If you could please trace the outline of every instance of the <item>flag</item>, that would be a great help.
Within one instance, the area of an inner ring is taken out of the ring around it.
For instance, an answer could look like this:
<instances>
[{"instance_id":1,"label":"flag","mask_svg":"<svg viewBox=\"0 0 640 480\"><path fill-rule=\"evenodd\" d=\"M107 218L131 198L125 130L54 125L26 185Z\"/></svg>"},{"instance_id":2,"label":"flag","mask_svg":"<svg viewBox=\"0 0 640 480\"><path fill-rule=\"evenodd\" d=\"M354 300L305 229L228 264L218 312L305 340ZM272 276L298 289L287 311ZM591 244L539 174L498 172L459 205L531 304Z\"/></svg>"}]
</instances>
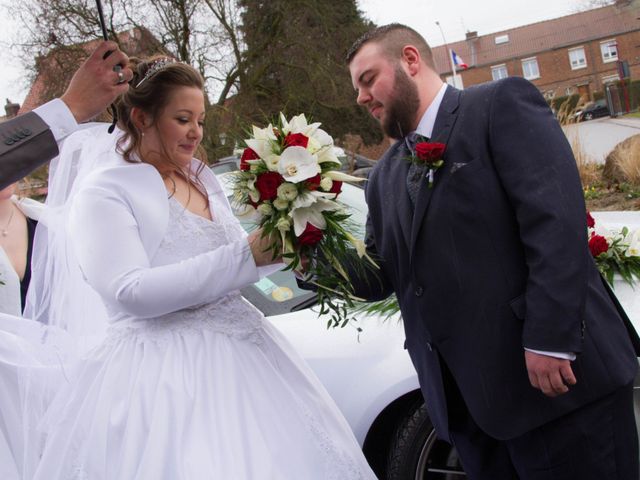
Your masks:
<instances>
[{"instance_id":1,"label":"flag","mask_svg":"<svg viewBox=\"0 0 640 480\"><path fill-rule=\"evenodd\" d=\"M461 57L460 57L452 50L451 49L451 54L453 61L454 65L456 68L456 70L461 69L467 69L468 65L463 61Z\"/></svg>"}]
</instances>

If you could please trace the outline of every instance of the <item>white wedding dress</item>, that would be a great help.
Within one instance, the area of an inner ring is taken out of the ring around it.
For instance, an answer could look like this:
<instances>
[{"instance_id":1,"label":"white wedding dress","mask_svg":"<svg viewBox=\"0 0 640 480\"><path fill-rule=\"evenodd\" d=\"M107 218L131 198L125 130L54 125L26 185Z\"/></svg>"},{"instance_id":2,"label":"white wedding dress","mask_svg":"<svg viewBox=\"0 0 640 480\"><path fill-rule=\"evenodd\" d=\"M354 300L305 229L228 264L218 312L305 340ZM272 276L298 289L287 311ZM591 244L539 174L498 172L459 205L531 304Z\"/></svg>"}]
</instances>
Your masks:
<instances>
[{"instance_id":1,"label":"white wedding dress","mask_svg":"<svg viewBox=\"0 0 640 480\"><path fill-rule=\"evenodd\" d=\"M136 301L168 313L153 315L124 313L109 295L111 265L103 259L95 260L107 278L98 281L96 290L103 298L110 321L103 340L78 359L74 357L73 339L64 331L32 321L0 317L0 474L2 479L71 480L330 480L375 479L346 421L313 372L265 317L235 290L207 302L185 306L184 298L212 279L201 277L192 261L243 240L245 234L227 206L209 194L214 221L192 214L173 198L168 199L168 219L164 235L149 262L149 271L163 271L151 288L136 289ZM131 255L115 234L111 240L119 257ZM103 227L111 221L111 211L94 211ZM231 282L221 269L216 280L220 283ZM88 278L96 275L88 268ZM185 289L186 294L171 294ZM134 222L129 234L136 232Z\"/></svg>"}]
</instances>

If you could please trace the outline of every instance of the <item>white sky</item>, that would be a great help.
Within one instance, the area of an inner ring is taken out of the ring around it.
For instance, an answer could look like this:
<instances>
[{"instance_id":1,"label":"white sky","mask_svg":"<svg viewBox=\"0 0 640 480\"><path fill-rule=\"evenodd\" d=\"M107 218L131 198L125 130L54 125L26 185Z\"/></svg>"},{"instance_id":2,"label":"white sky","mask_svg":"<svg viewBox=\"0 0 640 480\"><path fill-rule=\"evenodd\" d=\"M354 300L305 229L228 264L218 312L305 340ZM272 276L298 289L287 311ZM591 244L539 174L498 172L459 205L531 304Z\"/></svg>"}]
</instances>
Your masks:
<instances>
[{"instance_id":1,"label":"white sky","mask_svg":"<svg viewBox=\"0 0 640 480\"><path fill-rule=\"evenodd\" d=\"M379 25L394 22L402 23L410 26L422 33L431 46L443 45L443 33L448 43L464 39L466 31L475 31L482 35L576 12L588 0L358 0L360 9L372 20ZM28 87L19 59L13 57L9 45L14 37L16 26L5 11L0 9L0 72L0 102L4 105L6 97L21 104L26 95ZM434 21L439 21L442 32ZM5 113L0 108L0 116Z\"/></svg>"}]
</instances>

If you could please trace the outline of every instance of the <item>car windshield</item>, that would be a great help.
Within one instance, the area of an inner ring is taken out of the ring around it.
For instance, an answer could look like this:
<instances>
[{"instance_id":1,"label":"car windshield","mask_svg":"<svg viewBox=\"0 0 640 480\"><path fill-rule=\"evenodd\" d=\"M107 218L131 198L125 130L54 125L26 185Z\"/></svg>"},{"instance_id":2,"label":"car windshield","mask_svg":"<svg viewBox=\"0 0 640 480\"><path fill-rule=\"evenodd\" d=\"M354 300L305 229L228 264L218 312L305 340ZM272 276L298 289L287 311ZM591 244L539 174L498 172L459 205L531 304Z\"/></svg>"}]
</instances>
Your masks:
<instances>
[{"instance_id":1,"label":"car windshield","mask_svg":"<svg viewBox=\"0 0 640 480\"><path fill-rule=\"evenodd\" d=\"M315 293L300 289L297 285L295 277L291 271L278 271L245 288L241 289L242 294L266 316L277 315L299 310L314 305L316 298ZM364 238L367 209L363 189L349 184L345 183L338 199L351 215L346 227L358 238ZM230 171L237 170L237 164L230 162L226 162L211 167L221 182L228 197L231 197ZM244 229L249 232L258 227L253 216L237 210L232 203L235 213Z\"/></svg>"}]
</instances>

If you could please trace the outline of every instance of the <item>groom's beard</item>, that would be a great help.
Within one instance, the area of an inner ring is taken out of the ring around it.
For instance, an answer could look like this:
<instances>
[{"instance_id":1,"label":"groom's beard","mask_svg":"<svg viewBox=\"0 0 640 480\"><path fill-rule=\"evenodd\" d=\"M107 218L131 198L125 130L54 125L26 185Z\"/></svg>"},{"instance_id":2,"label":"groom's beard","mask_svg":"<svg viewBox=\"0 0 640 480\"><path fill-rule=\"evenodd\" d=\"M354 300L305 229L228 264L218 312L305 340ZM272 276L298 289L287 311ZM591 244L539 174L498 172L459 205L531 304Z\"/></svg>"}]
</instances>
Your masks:
<instances>
[{"instance_id":1,"label":"groom's beard","mask_svg":"<svg viewBox=\"0 0 640 480\"><path fill-rule=\"evenodd\" d=\"M393 100L388 104L387 113L382 124L382 128L386 135L394 139L401 139L409 133L414 130L414 124L419 106L419 98L417 86L413 83L405 72L399 66L395 70L393 93Z\"/></svg>"}]
</instances>

